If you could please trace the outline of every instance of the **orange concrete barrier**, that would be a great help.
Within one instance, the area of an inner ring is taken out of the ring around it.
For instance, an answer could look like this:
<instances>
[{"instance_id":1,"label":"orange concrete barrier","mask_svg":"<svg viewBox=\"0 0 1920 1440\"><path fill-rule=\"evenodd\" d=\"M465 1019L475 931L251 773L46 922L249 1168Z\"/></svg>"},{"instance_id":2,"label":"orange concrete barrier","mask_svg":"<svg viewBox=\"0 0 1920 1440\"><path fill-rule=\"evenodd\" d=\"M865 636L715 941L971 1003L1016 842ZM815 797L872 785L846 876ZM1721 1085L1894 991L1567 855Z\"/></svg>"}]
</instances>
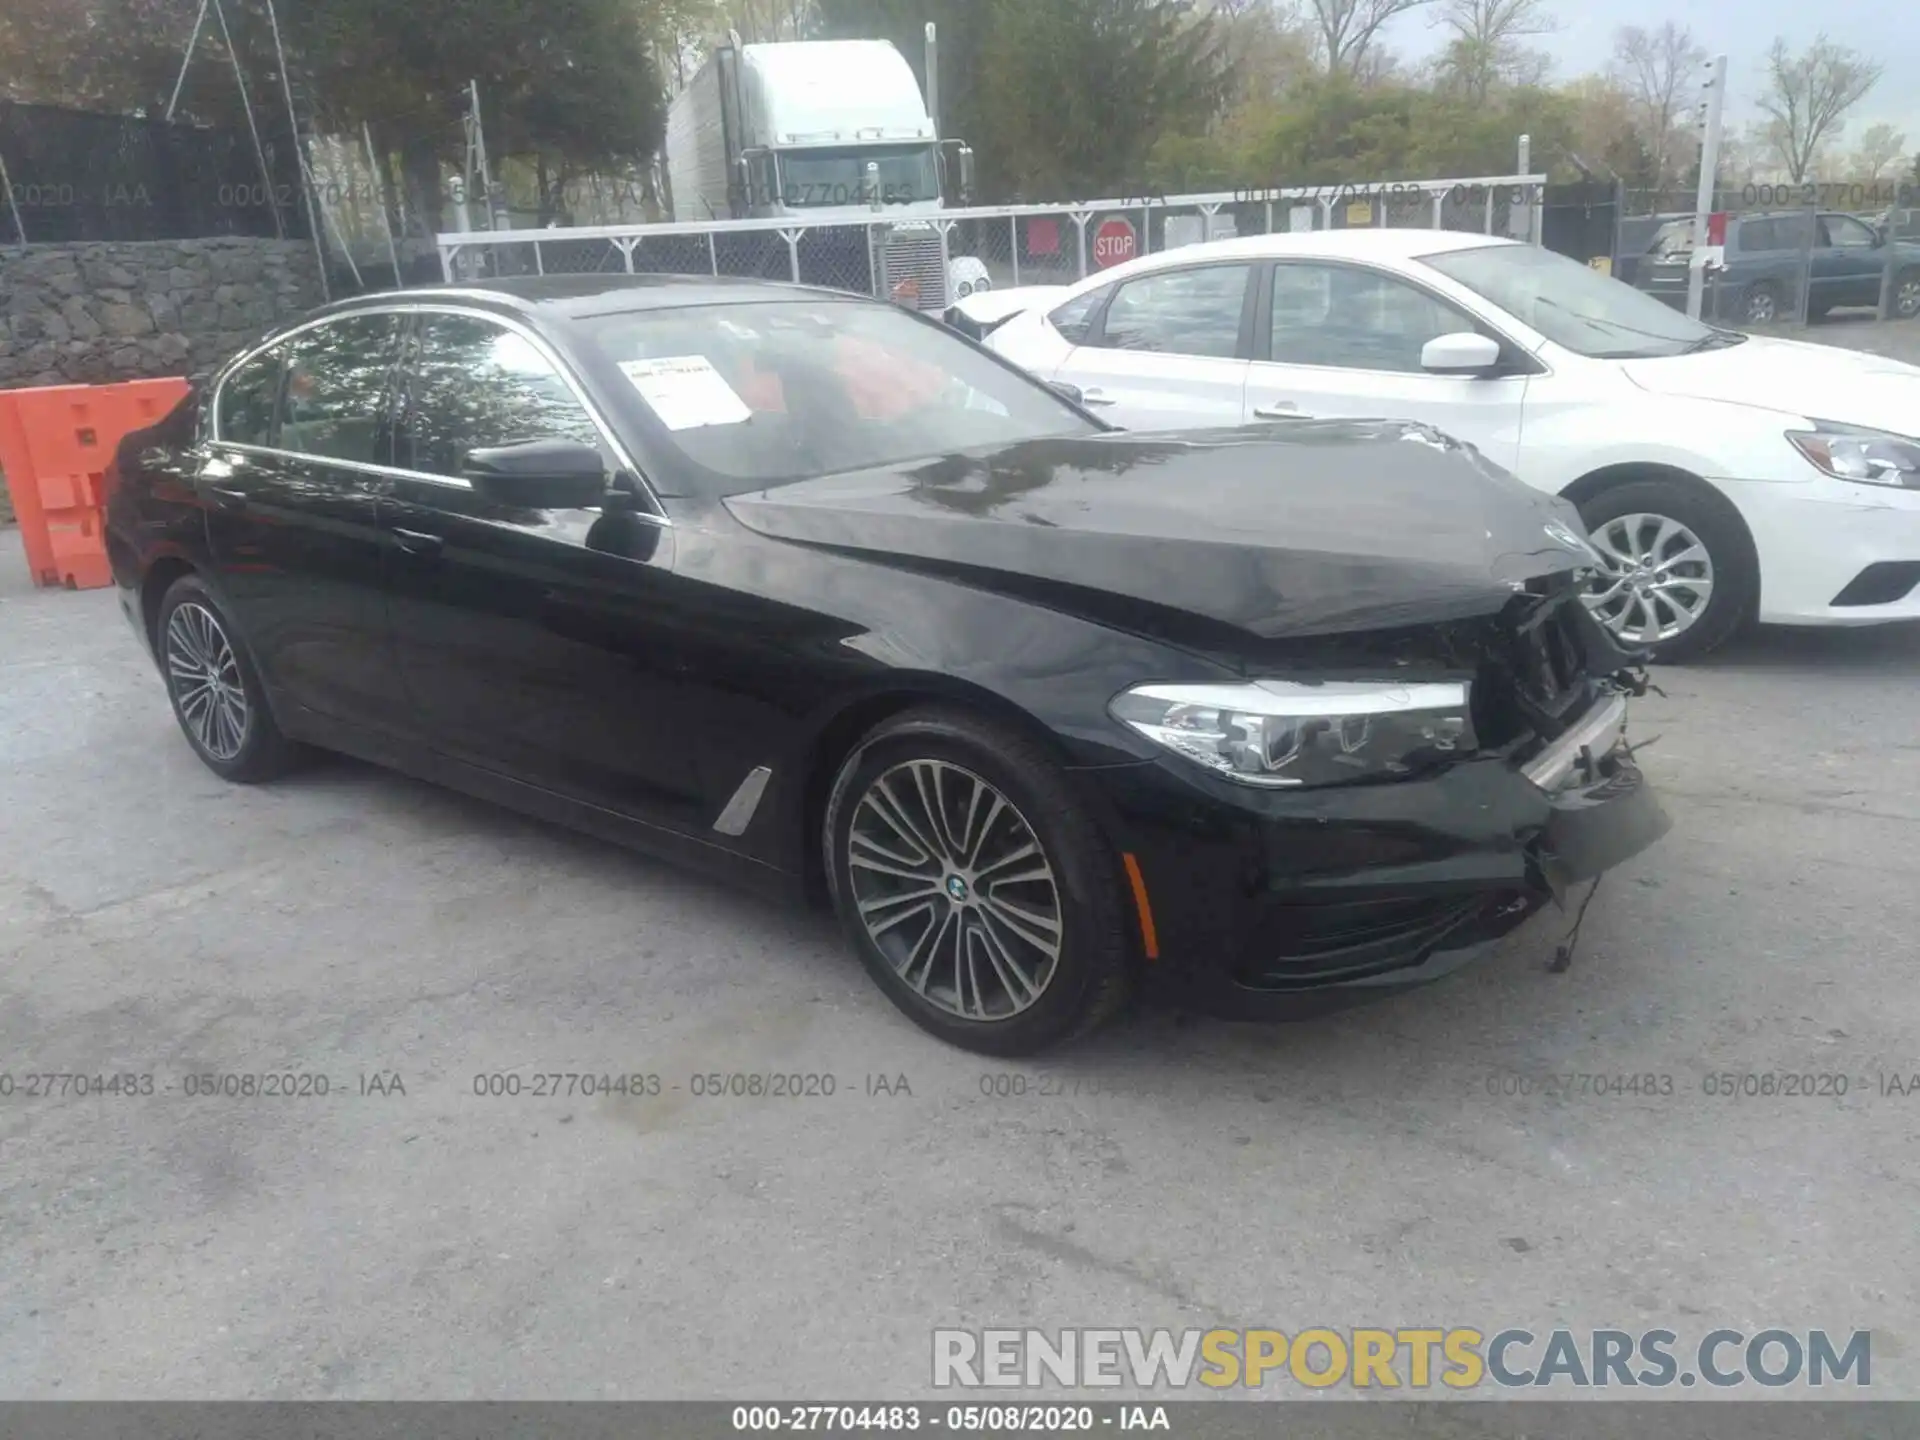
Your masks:
<instances>
[{"instance_id":1,"label":"orange concrete barrier","mask_svg":"<svg viewBox=\"0 0 1920 1440\"><path fill-rule=\"evenodd\" d=\"M130 432L153 424L169 413L190 388L186 379L166 378L107 385L77 385L0 390L0 460L36 586L96 589L112 583L104 541L103 476L120 440Z\"/></svg>"}]
</instances>

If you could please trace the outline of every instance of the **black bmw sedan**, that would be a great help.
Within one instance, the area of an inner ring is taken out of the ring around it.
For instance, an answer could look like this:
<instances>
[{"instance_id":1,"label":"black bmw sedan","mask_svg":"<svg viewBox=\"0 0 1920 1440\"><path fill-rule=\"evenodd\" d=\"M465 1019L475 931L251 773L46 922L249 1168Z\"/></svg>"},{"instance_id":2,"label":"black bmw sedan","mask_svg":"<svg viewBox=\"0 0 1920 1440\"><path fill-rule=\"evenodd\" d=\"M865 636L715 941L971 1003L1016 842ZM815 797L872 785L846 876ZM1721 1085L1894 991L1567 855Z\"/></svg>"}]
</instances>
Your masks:
<instances>
[{"instance_id":1,"label":"black bmw sedan","mask_svg":"<svg viewBox=\"0 0 1920 1440\"><path fill-rule=\"evenodd\" d=\"M108 479L108 542L126 616L154 656L187 743L220 776L263 782L317 749L350 753L753 884L828 898L879 987L913 1020L951 1043L994 1054L1030 1053L1092 1027L1148 986L1233 1018L1299 1017L1430 980L1660 836L1667 822L1623 739L1635 668L1579 601L1590 552L1561 507L1440 434L1408 424L1294 421L1259 430L1122 434L935 321L855 296L760 283L602 275L364 296L317 312L233 359L157 427L126 439Z\"/></svg>"}]
</instances>

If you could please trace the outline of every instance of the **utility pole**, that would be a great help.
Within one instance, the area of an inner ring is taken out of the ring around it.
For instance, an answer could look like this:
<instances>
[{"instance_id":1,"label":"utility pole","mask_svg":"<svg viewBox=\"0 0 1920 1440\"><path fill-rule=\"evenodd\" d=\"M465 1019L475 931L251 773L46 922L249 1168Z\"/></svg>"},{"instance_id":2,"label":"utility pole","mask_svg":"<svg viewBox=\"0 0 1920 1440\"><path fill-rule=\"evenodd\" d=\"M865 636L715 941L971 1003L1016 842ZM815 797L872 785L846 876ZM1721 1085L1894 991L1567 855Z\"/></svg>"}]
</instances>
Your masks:
<instances>
[{"instance_id":1,"label":"utility pole","mask_svg":"<svg viewBox=\"0 0 1920 1440\"><path fill-rule=\"evenodd\" d=\"M1728 59L1723 53L1708 63L1699 110L1699 122L1701 133L1700 169L1697 189L1689 272L1687 314L1699 320L1703 304L1710 217L1714 205Z\"/></svg>"}]
</instances>

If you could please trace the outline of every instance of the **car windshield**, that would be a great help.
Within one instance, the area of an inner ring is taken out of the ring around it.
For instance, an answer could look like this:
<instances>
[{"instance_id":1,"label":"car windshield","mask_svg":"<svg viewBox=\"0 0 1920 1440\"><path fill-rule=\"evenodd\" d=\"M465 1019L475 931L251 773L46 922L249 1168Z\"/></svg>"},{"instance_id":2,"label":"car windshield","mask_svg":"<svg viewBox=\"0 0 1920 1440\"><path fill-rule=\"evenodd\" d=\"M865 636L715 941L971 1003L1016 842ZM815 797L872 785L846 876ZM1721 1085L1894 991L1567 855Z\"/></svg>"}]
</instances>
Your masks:
<instances>
[{"instance_id":1,"label":"car windshield","mask_svg":"<svg viewBox=\"0 0 1920 1440\"><path fill-rule=\"evenodd\" d=\"M696 471L706 492L726 496L799 480L1039 438L1091 434L1102 428L1044 386L997 361L944 328L894 306L850 300L806 299L623 313L587 321L587 335L633 386L653 420L656 441L670 446Z\"/></svg>"},{"instance_id":2,"label":"car windshield","mask_svg":"<svg viewBox=\"0 0 1920 1440\"><path fill-rule=\"evenodd\" d=\"M1667 222L1659 228L1650 244L1648 253L1662 257L1690 255L1693 247L1694 222L1690 219Z\"/></svg>"},{"instance_id":3,"label":"car windshield","mask_svg":"<svg viewBox=\"0 0 1920 1440\"><path fill-rule=\"evenodd\" d=\"M1571 259L1535 245L1505 244L1470 247L1421 257L1424 264L1462 284L1559 345L1578 354L1598 358L1645 358L1683 354L1722 342L1724 333L1691 319L1657 299Z\"/></svg>"},{"instance_id":4,"label":"car windshield","mask_svg":"<svg viewBox=\"0 0 1920 1440\"><path fill-rule=\"evenodd\" d=\"M930 146L910 147L864 147L854 150L785 150L778 155L782 203L790 209L871 204L871 183L865 167L871 161L876 167L882 205L936 201L940 198L938 169Z\"/></svg>"}]
</instances>

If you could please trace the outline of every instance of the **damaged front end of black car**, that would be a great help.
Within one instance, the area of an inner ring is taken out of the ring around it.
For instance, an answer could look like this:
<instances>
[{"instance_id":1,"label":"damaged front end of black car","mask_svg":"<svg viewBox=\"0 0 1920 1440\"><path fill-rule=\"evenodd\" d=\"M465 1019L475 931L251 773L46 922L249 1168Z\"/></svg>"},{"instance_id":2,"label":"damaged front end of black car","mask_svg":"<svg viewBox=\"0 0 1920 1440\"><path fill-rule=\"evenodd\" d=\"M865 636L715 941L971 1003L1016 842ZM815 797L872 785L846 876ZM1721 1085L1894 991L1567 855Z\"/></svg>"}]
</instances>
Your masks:
<instances>
[{"instance_id":1,"label":"damaged front end of black car","mask_svg":"<svg viewBox=\"0 0 1920 1440\"><path fill-rule=\"evenodd\" d=\"M1307 422L1260 430L1120 435L1037 443L977 459L951 457L910 475L824 481L733 502L749 527L958 584L947 621L968 626L972 596L1014 597L1055 617L1046 631L1066 654L1086 642L1058 638L1079 621L1150 644L1114 666L1115 675L1152 665L1152 677L1098 693L1097 667L995 674L1015 704L1074 716L1099 693L1105 726L1073 726L1077 780L1130 868L1148 984L1227 1018L1305 1018L1445 975L1548 906L1565 911L1564 944L1542 932L1551 968L1565 968L1587 886L1664 835L1670 823L1636 764L1626 728L1627 701L1647 687L1642 654L1622 649L1581 601L1598 560L1566 502L1532 490L1470 448L1424 426L1394 422Z\"/></svg>"},{"instance_id":2,"label":"damaged front end of black car","mask_svg":"<svg viewBox=\"0 0 1920 1440\"><path fill-rule=\"evenodd\" d=\"M1626 729L1628 701L1648 686L1639 656L1621 650L1581 603L1581 577L1565 573L1523 588L1495 617L1351 637L1292 650L1289 666L1321 676L1402 674L1410 700L1435 691L1428 729L1454 686L1465 703L1425 753L1395 746L1403 771L1369 782L1262 789L1178 761L1105 772L1101 781L1143 874L1158 877L1150 898L1161 925L1182 941L1153 968L1159 981L1199 1007L1230 1018L1303 1019L1438 978L1463 965L1547 906L1565 913L1565 939L1549 952L1548 969L1566 969L1584 910L1603 874L1658 841L1671 824L1637 765ZM1366 744L1361 721L1350 715L1330 716L1320 735L1336 766Z\"/></svg>"}]
</instances>

